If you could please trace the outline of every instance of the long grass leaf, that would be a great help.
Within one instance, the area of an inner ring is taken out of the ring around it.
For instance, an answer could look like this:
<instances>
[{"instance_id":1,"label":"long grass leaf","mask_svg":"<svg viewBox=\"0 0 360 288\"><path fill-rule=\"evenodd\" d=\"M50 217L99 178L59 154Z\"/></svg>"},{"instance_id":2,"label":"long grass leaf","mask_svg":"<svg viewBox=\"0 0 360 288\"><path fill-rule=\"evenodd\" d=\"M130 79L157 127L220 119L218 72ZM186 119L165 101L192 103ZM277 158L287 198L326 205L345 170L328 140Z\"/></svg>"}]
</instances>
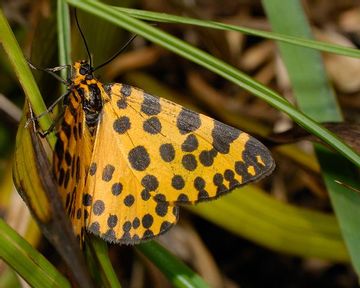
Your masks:
<instances>
[{"instance_id":1,"label":"long grass leaf","mask_svg":"<svg viewBox=\"0 0 360 288\"><path fill-rule=\"evenodd\" d=\"M325 52L333 53L346 56L360 58L360 51L357 49L324 42L317 41L310 39L280 33L265 31L234 25L213 21L209 21L162 13L119 7L114 7L118 10L138 19L159 22L183 24L192 25L207 28L240 32L249 35L261 37L266 39L282 41L282 42L319 50Z\"/></svg>"},{"instance_id":2,"label":"long grass leaf","mask_svg":"<svg viewBox=\"0 0 360 288\"><path fill-rule=\"evenodd\" d=\"M197 274L190 269L188 267L155 241L150 241L137 246L137 249L153 262L167 277L171 283L174 287L183 288L205 288L209 287L198 274Z\"/></svg>"},{"instance_id":3,"label":"long grass leaf","mask_svg":"<svg viewBox=\"0 0 360 288\"><path fill-rule=\"evenodd\" d=\"M313 134L317 136L331 147L360 167L360 156L352 149L335 135L312 119L298 110L286 100L276 93L228 64L158 29L131 17L106 5L99 2L86 0L82 1L67 0L68 3L75 6L124 28L166 48L181 56L194 62L212 71L245 89L265 101L272 106L284 112L296 122Z\"/></svg>"},{"instance_id":4,"label":"long grass leaf","mask_svg":"<svg viewBox=\"0 0 360 288\"><path fill-rule=\"evenodd\" d=\"M33 287L55 287L70 287L69 283L57 270L53 265L49 262L36 250L0 218L0 257L16 271L28 283Z\"/></svg>"},{"instance_id":5,"label":"long grass leaf","mask_svg":"<svg viewBox=\"0 0 360 288\"><path fill-rule=\"evenodd\" d=\"M28 64L24 56L8 23L1 10L0 11L0 41L12 64L23 89L26 95L29 100L36 115L40 114L46 110L46 107L43 101L39 90L37 85L31 72ZM39 123L40 127L44 130L48 129L52 122L48 114L46 114L39 119ZM53 134L49 134L47 138L50 144L55 144L55 137Z\"/></svg>"},{"instance_id":6,"label":"long grass leaf","mask_svg":"<svg viewBox=\"0 0 360 288\"><path fill-rule=\"evenodd\" d=\"M306 113L318 121L338 121L342 120L342 116L334 94L326 75L321 56L315 51L282 43L279 43L280 51L290 77L293 86L294 94L297 100L299 107ZM339 155L332 152L319 145L315 145L315 148L321 168L323 177L327 188L330 194L337 217L354 266L358 273L360 272L360 260L358 256L360 251L360 234L357 230L360 225L360 197L356 192L336 183L336 180L351 185L349 186L359 187L358 176L354 165ZM263 2L271 23L274 30L279 32L302 37L312 37L310 28L303 10L300 1L263 0Z\"/></svg>"}]
</instances>

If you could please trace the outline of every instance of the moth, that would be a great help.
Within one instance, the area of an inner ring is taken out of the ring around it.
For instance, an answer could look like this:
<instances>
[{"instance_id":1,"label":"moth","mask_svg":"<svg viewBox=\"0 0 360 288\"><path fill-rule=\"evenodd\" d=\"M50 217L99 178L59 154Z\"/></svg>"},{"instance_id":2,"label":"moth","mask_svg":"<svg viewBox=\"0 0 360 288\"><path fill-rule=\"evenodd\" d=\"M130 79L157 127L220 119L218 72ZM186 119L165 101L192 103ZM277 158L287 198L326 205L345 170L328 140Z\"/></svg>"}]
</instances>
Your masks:
<instances>
[{"instance_id":1,"label":"moth","mask_svg":"<svg viewBox=\"0 0 360 288\"><path fill-rule=\"evenodd\" d=\"M209 117L187 109L170 101L153 96L135 87L120 83L104 84L96 79L89 61L75 62L72 68L72 74L68 82L68 94L65 100L64 116L58 132L53 161L54 172L64 204L78 239L82 243L85 231L92 233L109 242L124 244L135 244L152 238L165 232L176 223L179 216L179 204L192 204L217 198L238 187L263 178L273 171L275 164L269 151L263 144L248 134Z\"/></svg>"},{"instance_id":2,"label":"moth","mask_svg":"<svg viewBox=\"0 0 360 288\"><path fill-rule=\"evenodd\" d=\"M65 106L62 121L58 130L53 160L53 169L65 209L71 220L74 232L82 246L86 232L92 233L111 243L134 244L150 239L167 231L178 221L180 204L192 204L217 198L238 187L265 177L273 171L275 164L269 151L264 145L248 134L211 118L185 108L170 101L150 95L142 90L128 85L119 83L103 84L94 76L94 71L113 60L119 53L125 49L135 36L130 39L118 53L96 68L92 67L91 56L84 36L80 28L75 9L75 20L85 45L89 59L75 62L71 70L71 75L66 82L68 92L64 99Z\"/></svg>"}]
</instances>

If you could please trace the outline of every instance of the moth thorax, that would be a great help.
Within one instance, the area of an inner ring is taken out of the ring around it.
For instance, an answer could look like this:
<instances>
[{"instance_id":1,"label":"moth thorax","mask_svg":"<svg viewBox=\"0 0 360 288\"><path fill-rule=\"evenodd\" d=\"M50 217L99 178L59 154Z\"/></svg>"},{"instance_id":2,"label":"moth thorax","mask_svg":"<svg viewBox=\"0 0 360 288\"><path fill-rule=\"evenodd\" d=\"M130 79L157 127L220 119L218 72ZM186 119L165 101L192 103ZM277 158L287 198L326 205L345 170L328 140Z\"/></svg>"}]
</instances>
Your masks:
<instances>
[{"instance_id":1,"label":"moth thorax","mask_svg":"<svg viewBox=\"0 0 360 288\"><path fill-rule=\"evenodd\" d=\"M85 113L86 121L87 124L89 128L92 127L96 126L98 122L100 113L101 113L103 105L103 101L101 95L101 91L97 84L98 83L94 84L91 84L87 86L88 90L85 94L83 100L83 109Z\"/></svg>"}]
</instances>

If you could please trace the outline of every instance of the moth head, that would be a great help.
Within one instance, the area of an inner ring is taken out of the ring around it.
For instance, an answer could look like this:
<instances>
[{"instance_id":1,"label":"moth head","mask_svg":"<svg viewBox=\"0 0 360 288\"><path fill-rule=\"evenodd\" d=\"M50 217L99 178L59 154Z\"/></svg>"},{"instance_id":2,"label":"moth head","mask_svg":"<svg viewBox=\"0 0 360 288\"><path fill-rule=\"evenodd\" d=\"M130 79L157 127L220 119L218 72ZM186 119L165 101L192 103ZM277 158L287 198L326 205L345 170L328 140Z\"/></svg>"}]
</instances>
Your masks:
<instances>
[{"instance_id":1,"label":"moth head","mask_svg":"<svg viewBox=\"0 0 360 288\"><path fill-rule=\"evenodd\" d=\"M76 84L83 82L81 81L91 80L94 78L93 73L93 69L87 60L80 60L82 61L78 61L73 65L72 74L72 79L75 85Z\"/></svg>"}]
</instances>

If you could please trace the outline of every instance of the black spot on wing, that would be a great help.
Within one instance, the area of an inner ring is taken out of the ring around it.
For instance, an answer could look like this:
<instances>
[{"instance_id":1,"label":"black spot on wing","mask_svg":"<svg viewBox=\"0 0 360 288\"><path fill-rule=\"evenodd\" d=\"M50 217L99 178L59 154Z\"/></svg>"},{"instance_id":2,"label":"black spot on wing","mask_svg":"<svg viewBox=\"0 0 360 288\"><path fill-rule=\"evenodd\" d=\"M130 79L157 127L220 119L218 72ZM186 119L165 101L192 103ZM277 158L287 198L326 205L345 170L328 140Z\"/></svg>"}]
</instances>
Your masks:
<instances>
[{"instance_id":1,"label":"black spot on wing","mask_svg":"<svg viewBox=\"0 0 360 288\"><path fill-rule=\"evenodd\" d=\"M177 118L177 129L178 127L180 133L182 134L186 134L194 131L198 129L201 125L201 121L199 113L189 110L183 107L179 114Z\"/></svg>"},{"instance_id":2,"label":"black spot on wing","mask_svg":"<svg viewBox=\"0 0 360 288\"><path fill-rule=\"evenodd\" d=\"M115 170L115 167L112 165L108 164L104 167L102 175L102 180L106 182L109 182L112 178L112 176Z\"/></svg>"},{"instance_id":3,"label":"black spot on wing","mask_svg":"<svg viewBox=\"0 0 360 288\"><path fill-rule=\"evenodd\" d=\"M167 215L168 211L169 203L165 202L158 202L155 208L155 211L158 216L163 217L166 215Z\"/></svg>"},{"instance_id":4,"label":"black spot on wing","mask_svg":"<svg viewBox=\"0 0 360 288\"><path fill-rule=\"evenodd\" d=\"M71 198L71 197L70 193L67 193L66 198L65 207L69 207L70 202Z\"/></svg>"},{"instance_id":5,"label":"black spot on wing","mask_svg":"<svg viewBox=\"0 0 360 288\"><path fill-rule=\"evenodd\" d=\"M135 244L140 242L140 236L136 234L134 234L132 238L132 243Z\"/></svg>"},{"instance_id":6,"label":"black spot on wing","mask_svg":"<svg viewBox=\"0 0 360 288\"><path fill-rule=\"evenodd\" d=\"M157 134L161 132L162 126L160 120L156 117L152 117L144 121L143 126L143 130L150 134Z\"/></svg>"},{"instance_id":7,"label":"black spot on wing","mask_svg":"<svg viewBox=\"0 0 360 288\"><path fill-rule=\"evenodd\" d=\"M55 146L55 151L56 155L59 160L59 162L61 162L64 156L63 157L64 153L64 143L60 137L59 136L58 134L57 140Z\"/></svg>"},{"instance_id":8,"label":"black spot on wing","mask_svg":"<svg viewBox=\"0 0 360 288\"><path fill-rule=\"evenodd\" d=\"M96 222L91 223L90 227L87 230L96 235L99 235L100 231L100 226L99 222L95 221Z\"/></svg>"},{"instance_id":9,"label":"black spot on wing","mask_svg":"<svg viewBox=\"0 0 360 288\"><path fill-rule=\"evenodd\" d=\"M164 233L166 231L170 228L171 228L172 225L173 224L168 221L164 221L161 225L160 229L160 233Z\"/></svg>"},{"instance_id":10,"label":"black spot on wing","mask_svg":"<svg viewBox=\"0 0 360 288\"><path fill-rule=\"evenodd\" d=\"M112 229L110 229L105 233L100 236L103 238L108 242L112 243L116 241L116 235L114 230Z\"/></svg>"},{"instance_id":11,"label":"black spot on wing","mask_svg":"<svg viewBox=\"0 0 360 288\"><path fill-rule=\"evenodd\" d=\"M116 196L120 195L123 189L123 185L119 182L115 183L112 186L112 187L111 191L114 196Z\"/></svg>"},{"instance_id":12,"label":"black spot on wing","mask_svg":"<svg viewBox=\"0 0 360 288\"><path fill-rule=\"evenodd\" d=\"M204 179L204 178L197 176L194 181L194 186L197 191L199 191L198 195L196 196L198 197L197 202L198 202L209 199L209 194L205 189L206 183Z\"/></svg>"},{"instance_id":13,"label":"black spot on wing","mask_svg":"<svg viewBox=\"0 0 360 288\"><path fill-rule=\"evenodd\" d=\"M162 202L168 201L166 200L166 196L163 194L159 193L154 196L155 201Z\"/></svg>"},{"instance_id":14,"label":"black spot on wing","mask_svg":"<svg viewBox=\"0 0 360 288\"><path fill-rule=\"evenodd\" d=\"M78 87L77 89L76 87L76 91L79 95L81 100L85 98L85 92L83 88L82 87ZM75 97L71 98L77 101L75 102L80 102L78 101L78 97L76 97L76 95L76 92L74 95Z\"/></svg>"},{"instance_id":15,"label":"black spot on wing","mask_svg":"<svg viewBox=\"0 0 360 288\"><path fill-rule=\"evenodd\" d=\"M105 203L101 200L96 200L94 203L92 209L93 207L93 213L98 216L102 214L104 212L105 208Z\"/></svg>"},{"instance_id":16,"label":"black spot on wing","mask_svg":"<svg viewBox=\"0 0 360 288\"><path fill-rule=\"evenodd\" d=\"M217 152L215 149L209 150L211 151L205 150L201 151L200 155L199 156L200 163L204 166L208 167L213 165L214 160L215 156L216 158Z\"/></svg>"},{"instance_id":17,"label":"black spot on wing","mask_svg":"<svg viewBox=\"0 0 360 288\"><path fill-rule=\"evenodd\" d=\"M61 125L61 129L64 133L66 135L67 139L69 139L71 135L71 128L70 124L69 124L64 120Z\"/></svg>"},{"instance_id":18,"label":"black spot on wing","mask_svg":"<svg viewBox=\"0 0 360 288\"><path fill-rule=\"evenodd\" d=\"M187 154L183 156L182 160L182 164L185 169L189 171L194 171L196 169L197 165L197 161L194 155L192 154Z\"/></svg>"},{"instance_id":19,"label":"black spot on wing","mask_svg":"<svg viewBox=\"0 0 360 288\"><path fill-rule=\"evenodd\" d=\"M70 167L71 173L71 178L74 178L75 172L76 167L75 169L76 162L75 159L77 158L74 156L74 161L71 162L71 169Z\"/></svg>"},{"instance_id":20,"label":"black spot on wing","mask_svg":"<svg viewBox=\"0 0 360 288\"><path fill-rule=\"evenodd\" d=\"M152 215L151 214L148 214L144 215L142 219L142 223L143 227L147 229L151 227L153 223L153 219L154 220Z\"/></svg>"},{"instance_id":21,"label":"black spot on wing","mask_svg":"<svg viewBox=\"0 0 360 288\"><path fill-rule=\"evenodd\" d=\"M172 187L178 190L179 190L183 189L185 185L185 181L181 175L175 175L172 177L172 181L171 183Z\"/></svg>"},{"instance_id":22,"label":"black spot on wing","mask_svg":"<svg viewBox=\"0 0 360 288\"><path fill-rule=\"evenodd\" d=\"M118 108L122 109L126 109L127 107L127 102L125 97L120 98L117 102L117 104Z\"/></svg>"},{"instance_id":23,"label":"black spot on wing","mask_svg":"<svg viewBox=\"0 0 360 288\"><path fill-rule=\"evenodd\" d=\"M97 165L94 161L93 164L92 162L89 169L89 173L91 176L95 175L97 169Z\"/></svg>"},{"instance_id":24,"label":"black spot on wing","mask_svg":"<svg viewBox=\"0 0 360 288\"><path fill-rule=\"evenodd\" d=\"M163 161L168 162L170 162L174 160L175 156L175 150L172 144L170 143L164 143L166 144L162 144L159 149L160 155Z\"/></svg>"},{"instance_id":25,"label":"black spot on wing","mask_svg":"<svg viewBox=\"0 0 360 288\"><path fill-rule=\"evenodd\" d=\"M161 107L159 98L156 97L146 93L144 93L143 96L144 97L143 102L141 106L141 112L145 113L146 115L151 116L159 114L161 110Z\"/></svg>"},{"instance_id":26,"label":"black spot on wing","mask_svg":"<svg viewBox=\"0 0 360 288\"><path fill-rule=\"evenodd\" d=\"M76 141L78 140L78 132L77 127L75 124L73 127L73 134Z\"/></svg>"},{"instance_id":27,"label":"black spot on wing","mask_svg":"<svg viewBox=\"0 0 360 288\"><path fill-rule=\"evenodd\" d=\"M89 214L88 210L84 210L83 213L84 211L84 219L87 219L89 215Z\"/></svg>"},{"instance_id":28,"label":"black spot on wing","mask_svg":"<svg viewBox=\"0 0 360 288\"><path fill-rule=\"evenodd\" d=\"M124 232L129 232L131 230L132 224L130 221L126 221L123 225L123 226L122 228Z\"/></svg>"},{"instance_id":29,"label":"black spot on wing","mask_svg":"<svg viewBox=\"0 0 360 288\"><path fill-rule=\"evenodd\" d=\"M113 124L113 128L117 133L122 134L126 133L131 127L131 123L129 118L127 116L123 116L115 120Z\"/></svg>"},{"instance_id":30,"label":"black spot on wing","mask_svg":"<svg viewBox=\"0 0 360 288\"><path fill-rule=\"evenodd\" d=\"M124 198L124 204L128 207L132 206L134 204L135 200L134 196L130 194L128 195Z\"/></svg>"},{"instance_id":31,"label":"black spot on wing","mask_svg":"<svg viewBox=\"0 0 360 288\"><path fill-rule=\"evenodd\" d=\"M107 223L109 228L113 228L117 225L118 219L119 218L115 215L109 215L108 220L107 218Z\"/></svg>"},{"instance_id":32,"label":"black spot on wing","mask_svg":"<svg viewBox=\"0 0 360 288\"><path fill-rule=\"evenodd\" d=\"M230 148L230 144L239 137L241 131L232 127L222 123L216 120L212 120L214 121L214 127L211 134L213 139L213 147L220 153L225 154L229 153Z\"/></svg>"},{"instance_id":33,"label":"black spot on wing","mask_svg":"<svg viewBox=\"0 0 360 288\"><path fill-rule=\"evenodd\" d=\"M61 168L59 172L58 183L61 187L63 184L64 179L65 175L65 172L63 168Z\"/></svg>"},{"instance_id":34,"label":"black spot on wing","mask_svg":"<svg viewBox=\"0 0 360 288\"><path fill-rule=\"evenodd\" d=\"M67 188L68 185L70 180L70 169L67 169L65 175L64 184L64 188Z\"/></svg>"},{"instance_id":35,"label":"black spot on wing","mask_svg":"<svg viewBox=\"0 0 360 288\"><path fill-rule=\"evenodd\" d=\"M69 102L67 106L68 110L69 112L70 110L70 112L73 117L75 122L76 122L77 116L77 112L72 102Z\"/></svg>"},{"instance_id":36,"label":"black spot on wing","mask_svg":"<svg viewBox=\"0 0 360 288\"><path fill-rule=\"evenodd\" d=\"M158 179L153 175L147 175L143 177L141 181L142 186L148 190L149 191L154 191L158 188L159 184Z\"/></svg>"},{"instance_id":37,"label":"black spot on wing","mask_svg":"<svg viewBox=\"0 0 360 288\"><path fill-rule=\"evenodd\" d=\"M218 173L216 173L213 178L213 182L216 187L217 185L217 195L219 195L228 191L227 187L223 184L224 179L222 174Z\"/></svg>"},{"instance_id":38,"label":"black spot on wing","mask_svg":"<svg viewBox=\"0 0 360 288\"><path fill-rule=\"evenodd\" d=\"M76 218L79 219L81 218L82 214L82 209L80 208L78 208L76 212Z\"/></svg>"},{"instance_id":39,"label":"black spot on wing","mask_svg":"<svg viewBox=\"0 0 360 288\"><path fill-rule=\"evenodd\" d=\"M235 172L239 175L241 175L243 179L242 183L247 183L247 182L256 180L271 173L275 167L274 159L273 161L271 154L265 146L254 138L250 138L246 144L245 143L245 148L242 154L242 161L235 162L235 168L234 166ZM253 167L255 171L255 175L248 174L248 170L249 166ZM261 162L258 161L257 157L260 157Z\"/></svg>"},{"instance_id":40,"label":"black spot on wing","mask_svg":"<svg viewBox=\"0 0 360 288\"><path fill-rule=\"evenodd\" d=\"M209 195L207 191L205 190L200 190L197 196L198 197L197 202L198 202L202 201L207 200L209 199Z\"/></svg>"},{"instance_id":41,"label":"black spot on wing","mask_svg":"<svg viewBox=\"0 0 360 288\"><path fill-rule=\"evenodd\" d=\"M181 149L185 152L191 152L195 151L198 147L199 144L197 138L194 134L189 134L185 140L182 144Z\"/></svg>"},{"instance_id":42,"label":"black spot on wing","mask_svg":"<svg viewBox=\"0 0 360 288\"><path fill-rule=\"evenodd\" d=\"M103 88L105 92L106 92L109 97L110 97L110 96L112 93L112 88L114 85L114 83L106 83L108 84L103 84Z\"/></svg>"},{"instance_id":43,"label":"black spot on wing","mask_svg":"<svg viewBox=\"0 0 360 288\"><path fill-rule=\"evenodd\" d=\"M76 161L76 173L75 175L77 184L80 180L80 158L81 157L77 156Z\"/></svg>"},{"instance_id":44,"label":"black spot on wing","mask_svg":"<svg viewBox=\"0 0 360 288\"><path fill-rule=\"evenodd\" d=\"M226 171L225 169L224 176L225 180L229 182L229 189L232 189L238 186L239 186L240 183L235 179L235 175L234 171L233 171L229 169L227 169Z\"/></svg>"},{"instance_id":45,"label":"black spot on wing","mask_svg":"<svg viewBox=\"0 0 360 288\"><path fill-rule=\"evenodd\" d=\"M140 171L143 171L149 166L150 162L150 157L145 147L141 146L138 146L132 149L131 149L128 155L128 159L133 169Z\"/></svg>"},{"instance_id":46,"label":"black spot on wing","mask_svg":"<svg viewBox=\"0 0 360 288\"><path fill-rule=\"evenodd\" d=\"M70 151L66 151L65 156L65 161L68 166L70 166L72 161L72 158L70 153L68 152Z\"/></svg>"},{"instance_id":47,"label":"black spot on wing","mask_svg":"<svg viewBox=\"0 0 360 288\"><path fill-rule=\"evenodd\" d=\"M182 193L180 194L179 195L177 199L177 202L184 203L189 202L189 199L187 195Z\"/></svg>"},{"instance_id":48,"label":"black spot on wing","mask_svg":"<svg viewBox=\"0 0 360 288\"><path fill-rule=\"evenodd\" d=\"M132 90L131 86L126 84L122 84L120 91L121 95L125 97L127 97L131 95L131 90Z\"/></svg>"},{"instance_id":49,"label":"black spot on wing","mask_svg":"<svg viewBox=\"0 0 360 288\"><path fill-rule=\"evenodd\" d=\"M78 137L81 138L82 138L83 132L82 128L83 129L82 123L80 120L78 123L78 128L77 129L78 133Z\"/></svg>"},{"instance_id":50,"label":"black spot on wing","mask_svg":"<svg viewBox=\"0 0 360 288\"><path fill-rule=\"evenodd\" d=\"M140 219L137 217L136 217L133 219L132 226L135 230L136 229L140 226Z\"/></svg>"},{"instance_id":51,"label":"black spot on wing","mask_svg":"<svg viewBox=\"0 0 360 288\"><path fill-rule=\"evenodd\" d=\"M141 193L141 196L142 200L147 201L149 200L151 196L149 190L147 189L143 189Z\"/></svg>"},{"instance_id":52,"label":"black spot on wing","mask_svg":"<svg viewBox=\"0 0 360 288\"><path fill-rule=\"evenodd\" d=\"M148 229L144 232L143 237L143 239L150 239L154 237L154 233L149 229Z\"/></svg>"},{"instance_id":53,"label":"black spot on wing","mask_svg":"<svg viewBox=\"0 0 360 288\"><path fill-rule=\"evenodd\" d=\"M201 177L199 177L199 176L195 178L194 182L194 186L196 190L200 191L204 189L206 184L205 180Z\"/></svg>"},{"instance_id":54,"label":"black spot on wing","mask_svg":"<svg viewBox=\"0 0 360 288\"><path fill-rule=\"evenodd\" d=\"M92 196L89 194L87 193L83 195L82 204L85 206L90 206L92 203Z\"/></svg>"}]
</instances>

